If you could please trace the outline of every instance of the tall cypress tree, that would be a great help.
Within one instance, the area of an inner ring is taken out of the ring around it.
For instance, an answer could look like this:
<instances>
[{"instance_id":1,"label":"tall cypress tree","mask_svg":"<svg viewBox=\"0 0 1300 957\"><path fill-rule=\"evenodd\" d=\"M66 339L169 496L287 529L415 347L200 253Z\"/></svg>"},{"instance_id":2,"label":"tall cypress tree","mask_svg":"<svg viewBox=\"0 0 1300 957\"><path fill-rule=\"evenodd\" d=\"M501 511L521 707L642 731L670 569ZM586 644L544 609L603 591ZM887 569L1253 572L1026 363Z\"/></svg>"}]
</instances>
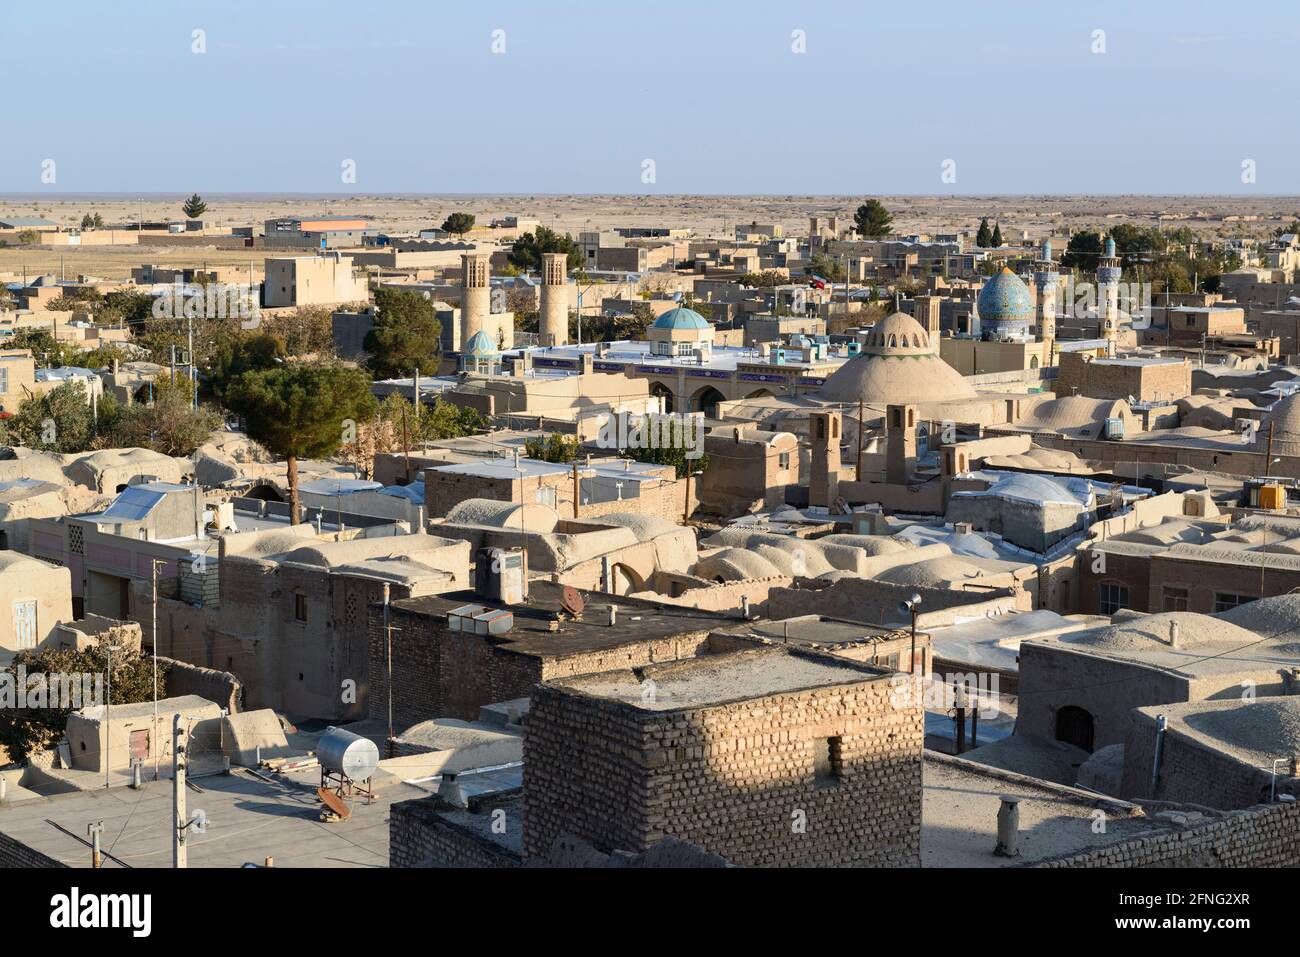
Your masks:
<instances>
[{"instance_id":1,"label":"tall cypress tree","mask_svg":"<svg viewBox=\"0 0 1300 957\"><path fill-rule=\"evenodd\" d=\"M1000 229L1000 224L995 223L991 239L991 246L995 248L1001 247L1004 243L1004 241Z\"/></svg>"},{"instance_id":2,"label":"tall cypress tree","mask_svg":"<svg viewBox=\"0 0 1300 957\"><path fill-rule=\"evenodd\" d=\"M985 248L989 247L992 239L992 235L990 229L987 218L982 218L976 237L976 244L978 247Z\"/></svg>"}]
</instances>

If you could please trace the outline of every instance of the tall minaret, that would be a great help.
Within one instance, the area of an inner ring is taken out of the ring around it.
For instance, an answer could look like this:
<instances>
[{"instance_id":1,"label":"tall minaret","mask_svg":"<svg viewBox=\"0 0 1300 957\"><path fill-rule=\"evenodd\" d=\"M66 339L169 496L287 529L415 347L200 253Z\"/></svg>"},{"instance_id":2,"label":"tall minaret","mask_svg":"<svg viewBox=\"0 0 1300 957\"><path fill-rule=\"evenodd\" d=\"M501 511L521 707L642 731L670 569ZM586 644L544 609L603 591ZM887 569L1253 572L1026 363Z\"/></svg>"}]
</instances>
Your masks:
<instances>
[{"instance_id":1,"label":"tall minaret","mask_svg":"<svg viewBox=\"0 0 1300 957\"><path fill-rule=\"evenodd\" d=\"M1036 264L1034 277L1037 295L1037 335L1039 340L1047 344L1045 351L1050 358L1056 330L1057 298L1059 287L1059 279L1056 265L1052 257L1052 248L1050 239L1044 241L1042 248L1042 257Z\"/></svg>"},{"instance_id":2,"label":"tall minaret","mask_svg":"<svg viewBox=\"0 0 1300 957\"><path fill-rule=\"evenodd\" d=\"M468 253L462 255L461 346L461 349L479 331L484 328L484 324L490 312L490 253Z\"/></svg>"},{"instance_id":3,"label":"tall minaret","mask_svg":"<svg viewBox=\"0 0 1300 957\"><path fill-rule=\"evenodd\" d=\"M567 254L562 252L542 253L542 279L539 322L539 343L544 346L557 346L566 344L568 340L569 299L566 281Z\"/></svg>"},{"instance_id":4,"label":"tall minaret","mask_svg":"<svg viewBox=\"0 0 1300 957\"><path fill-rule=\"evenodd\" d=\"M1101 318L1099 331L1102 337L1112 344L1117 340L1119 327L1119 284L1122 272L1121 261L1117 256L1113 238L1108 236L1105 242L1104 255L1099 261L1097 272L1098 296L1098 311Z\"/></svg>"}]
</instances>

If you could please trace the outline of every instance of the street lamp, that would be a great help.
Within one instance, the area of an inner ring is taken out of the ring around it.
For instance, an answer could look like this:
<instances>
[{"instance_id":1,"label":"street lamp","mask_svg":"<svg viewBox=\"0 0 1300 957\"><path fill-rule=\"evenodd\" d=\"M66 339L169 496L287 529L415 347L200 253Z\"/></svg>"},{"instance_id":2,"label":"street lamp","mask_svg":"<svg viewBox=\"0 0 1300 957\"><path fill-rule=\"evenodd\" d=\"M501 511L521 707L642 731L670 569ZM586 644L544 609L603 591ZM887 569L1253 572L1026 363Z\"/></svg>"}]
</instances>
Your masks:
<instances>
[{"instance_id":1,"label":"street lamp","mask_svg":"<svg viewBox=\"0 0 1300 957\"><path fill-rule=\"evenodd\" d=\"M919 593L914 592L909 598L900 602L900 610L910 615L911 627L911 658L909 664L909 674L915 674L916 650L916 631L917 609L923 600Z\"/></svg>"}]
</instances>

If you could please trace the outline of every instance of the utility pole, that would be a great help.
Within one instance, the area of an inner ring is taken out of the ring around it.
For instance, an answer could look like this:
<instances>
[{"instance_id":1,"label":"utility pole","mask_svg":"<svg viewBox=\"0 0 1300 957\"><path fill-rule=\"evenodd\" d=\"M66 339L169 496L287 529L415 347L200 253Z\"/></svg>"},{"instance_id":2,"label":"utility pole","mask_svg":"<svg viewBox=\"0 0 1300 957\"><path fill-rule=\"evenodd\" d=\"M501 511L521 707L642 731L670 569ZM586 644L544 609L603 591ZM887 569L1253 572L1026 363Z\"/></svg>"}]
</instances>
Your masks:
<instances>
[{"instance_id":1,"label":"utility pole","mask_svg":"<svg viewBox=\"0 0 1300 957\"><path fill-rule=\"evenodd\" d=\"M160 737L159 730L158 700L158 658L157 654L158 634L158 565L162 563L159 559L151 559L152 609L152 636L151 640L153 663L153 723L150 735L150 746L154 753L154 781L159 780L159 754L158 741Z\"/></svg>"},{"instance_id":2,"label":"utility pole","mask_svg":"<svg viewBox=\"0 0 1300 957\"><path fill-rule=\"evenodd\" d=\"M385 639L387 682L387 705L388 721L387 748L389 757L393 757L394 741L393 704L393 692L392 643L390 609L390 583L384 581L383 588L383 618Z\"/></svg>"},{"instance_id":3,"label":"utility pole","mask_svg":"<svg viewBox=\"0 0 1300 957\"><path fill-rule=\"evenodd\" d=\"M576 458L572 463L573 493L573 516L575 520L579 518L579 467Z\"/></svg>"},{"instance_id":4,"label":"utility pole","mask_svg":"<svg viewBox=\"0 0 1300 957\"><path fill-rule=\"evenodd\" d=\"M92 842L92 869L100 869L102 866L101 855L101 835L103 828L103 821L99 820L89 824L87 828L87 833L91 836Z\"/></svg>"},{"instance_id":5,"label":"utility pole","mask_svg":"<svg viewBox=\"0 0 1300 957\"><path fill-rule=\"evenodd\" d=\"M862 481L862 459L864 444L864 400L860 397L858 405L857 444L857 454L855 462L855 479L858 483Z\"/></svg>"},{"instance_id":6,"label":"utility pole","mask_svg":"<svg viewBox=\"0 0 1300 957\"><path fill-rule=\"evenodd\" d=\"M1274 426L1274 422L1270 419L1267 437L1266 452L1266 459L1264 471L1265 476L1271 469L1271 465L1273 461L1272 453L1272 449Z\"/></svg>"},{"instance_id":7,"label":"utility pole","mask_svg":"<svg viewBox=\"0 0 1300 957\"><path fill-rule=\"evenodd\" d=\"M111 686L112 664L111 656L114 649L113 644L106 644L105 648L107 657L106 678L106 693L104 713L105 725L103 743L100 757L104 764L105 774L105 786L106 790L110 788L110 762L108 758L109 744L111 740Z\"/></svg>"},{"instance_id":8,"label":"utility pole","mask_svg":"<svg viewBox=\"0 0 1300 957\"><path fill-rule=\"evenodd\" d=\"M172 742L173 746L173 832L172 838L173 856L173 868L182 869L187 867L186 831L188 827L188 817L186 803L186 744L181 726L182 716L178 713L173 716Z\"/></svg>"}]
</instances>

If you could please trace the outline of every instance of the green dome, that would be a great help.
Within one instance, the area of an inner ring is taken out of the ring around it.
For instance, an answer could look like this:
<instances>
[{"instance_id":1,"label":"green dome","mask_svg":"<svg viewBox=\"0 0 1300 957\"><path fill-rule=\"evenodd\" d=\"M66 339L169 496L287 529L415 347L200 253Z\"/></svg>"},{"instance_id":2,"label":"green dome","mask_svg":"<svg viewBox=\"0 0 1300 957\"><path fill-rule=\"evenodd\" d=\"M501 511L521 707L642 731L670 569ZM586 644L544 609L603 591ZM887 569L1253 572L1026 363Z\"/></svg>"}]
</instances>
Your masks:
<instances>
[{"instance_id":1,"label":"green dome","mask_svg":"<svg viewBox=\"0 0 1300 957\"><path fill-rule=\"evenodd\" d=\"M699 314L693 310L686 307L678 306L664 313L656 319L651 328L672 330L683 329L691 329L700 330L709 328L709 323Z\"/></svg>"},{"instance_id":2,"label":"green dome","mask_svg":"<svg viewBox=\"0 0 1300 957\"><path fill-rule=\"evenodd\" d=\"M471 337L464 349L464 354L478 357L485 356L494 356L499 354L495 344L484 330L480 330Z\"/></svg>"}]
</instances>

